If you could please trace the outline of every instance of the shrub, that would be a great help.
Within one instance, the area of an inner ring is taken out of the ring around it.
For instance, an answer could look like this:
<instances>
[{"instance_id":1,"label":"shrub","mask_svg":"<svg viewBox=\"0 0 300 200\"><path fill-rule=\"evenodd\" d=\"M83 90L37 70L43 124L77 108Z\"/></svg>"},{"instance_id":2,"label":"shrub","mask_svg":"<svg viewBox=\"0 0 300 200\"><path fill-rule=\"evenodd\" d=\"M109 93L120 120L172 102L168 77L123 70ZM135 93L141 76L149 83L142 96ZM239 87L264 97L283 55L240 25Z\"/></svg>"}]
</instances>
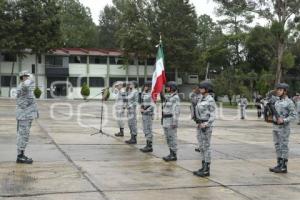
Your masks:
<instances>
[{"instance_id":1,"label":"shrub","mask_svg":"<svg viewBox=\"0 0 300 200\"><path fill-rule=\"evenodd\" d=\"M81 90L81 94L85 100L86 98L87 100L87 98L90 94L90 90L87 84L85 82L82 86Z\"/></svg>"},{"instance_id":2,"label":"shrub","mask_svg":"<svg viewBox=\"0 0 300 200\"><path fill-rule=\"evenodd\" d=\"M36 87L34 91L34 94L36 98L40 98L40 97L42 93L42 91L38 88L40 87Z\"/></svg>"}]
</instances>

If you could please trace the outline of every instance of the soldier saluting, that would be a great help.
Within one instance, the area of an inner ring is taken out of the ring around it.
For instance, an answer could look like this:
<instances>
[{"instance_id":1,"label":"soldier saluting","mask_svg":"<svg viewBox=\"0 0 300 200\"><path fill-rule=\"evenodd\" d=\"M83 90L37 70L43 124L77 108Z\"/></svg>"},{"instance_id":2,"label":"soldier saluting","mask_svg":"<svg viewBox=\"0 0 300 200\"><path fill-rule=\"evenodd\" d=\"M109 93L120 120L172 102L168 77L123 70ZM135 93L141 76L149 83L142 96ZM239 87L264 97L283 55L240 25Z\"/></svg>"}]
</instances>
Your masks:
<instances>
[{"instance_id":1,"label":"soldier saluting","mask_svg":"<svg viewBox=\"0 0 300 200\"><path fill-rule=\"evenodd\" d=\"M151 81L147 81L144 85L143 90L141 97L141 107L140 109L142 116L143 131L145 135L146 139L146 146L140 150L145 153L148 152L152 152L153 150L152 146L153 138L152 128L154 107L151 95L151 87L152 83Z\"/></svg>"},{"instance_id":2,"label":"soldier saluting","mask_svg":"<svg viewBox=\"0 0 300 200\"><path fill-rule=\"evenodd\" d=\"M197 130L197 136L199 144L199 149L201 154L202 160L202 168L197 171L194 172L194 175L202 177L205 177L210 175L211 152L211 140L213 124L215 120L216 104L214 98L208 93L212 92L213 88L212 84L208 81L204 81L199 84L200 93L201 93L203 97L202 98L197 104L195 112L196 116Z\"/></svg>"},{"instance_id":3,"label":"soldier saluting","mask_svg":"<svg viewBox=\"0 0 300 200\"><path fill-rule=\"evenodd\" d=\"M199 89L199 85L197 85L193 90L190 96L191 102L190 108L191 112L191 119L195 121L196 123L196 107L198 103L202 98L202 94L201 94ZM199 148L195 148L196 153L197 152L200 152L200 148L198 147Z\"/></svg>"},{"instance_id":4,"label":"soldier saluting","mask_svg":"<svg viewBox=\"0 0 300 200\"><path fill-rule=\"evenodd\" d=\"M173 81L171 81L166 84L166 91L167 93L164 98L165 100L164 104L163 104L162 123L163 128L167 143L170 150L170 154L168 156L164 157L163 156L163 160L167 162L170 161L176 161L177 159L177 136L178 120L180 113L180 99L177 93L177 84Z\"/></svg>"},{"instance_id":5,"label":"soldier saluting","mask_svg":"<svg viewBox=\"0 0 300 200\"><path fill-rule=\"evenodd\" d=\"M288 93L289 85L285 83L280 83L276 85L276 94L277 98L272 97L275 100L271 106L273 106L272 112L273 116L273 137L277 158L277 166L269 169L271 172L278 173L287 173L287 166L289 149L288 147L290 132L290 122L296 119L296 113L295 106L292 100L288 98L287 93Z\"/></svg>"},{"instance_id":6,"label":"soldier saluting","mask_svg":"<svg viewBox=\"0 0 300 200\"><path fill-rule=\"evenodd\" d=\"M26 71L22 71L19 76L21 81L17 89L16 108L17 130L17 152L18 154L16 162L19 163L30 164L34 163L32 159L25 156L25 150L27 145L29 141L30 130L32 123L34 119L38 118L38 110L33 91L34 91L35 85L34 81L30 79L30 74Z\"/></svg>"},{"instance_id":7,"label":"soldier saluting","mask_svg":"<svg viewBox=\"0 0 300 200\"><path fill-rule=\"evenodd\" d=\"M124 90L124 83L121 81L117 81L115 84L115 92L116 96L114 108L115 108L115 114L117 119L117 123L120 131L114 135L117 137L123 137L124 135L124 123L125 107L125 102L126 94Z\"/></svg>"}]
</instances>

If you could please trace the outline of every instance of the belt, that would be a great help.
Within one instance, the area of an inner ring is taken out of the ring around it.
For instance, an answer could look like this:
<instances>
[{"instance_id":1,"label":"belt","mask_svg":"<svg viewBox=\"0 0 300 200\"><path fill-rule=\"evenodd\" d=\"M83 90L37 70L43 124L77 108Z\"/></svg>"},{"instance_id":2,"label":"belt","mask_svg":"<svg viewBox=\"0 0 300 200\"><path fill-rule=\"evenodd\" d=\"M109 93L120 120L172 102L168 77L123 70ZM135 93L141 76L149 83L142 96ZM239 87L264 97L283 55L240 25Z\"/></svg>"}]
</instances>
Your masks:
<instances>
[{"instance_id":1,"label":"belt","mask_svg":"<svg viewBox=\"0 0 300 200\"><path fill-rule=\"evenodd\" d=\"M205 123L209 121L207 120L202 120L196 119L196 122L199 123Z\"/></svg>"},{"instance_id":2,"label":"belt","mask_svg":"<svg viewBox=\"0 0 300 200\"><path fill-rule=\"evenodd\" d=\"M163 118L172 118L174 116L171 114L163 114Z\"/></svg>"}]
</instances>

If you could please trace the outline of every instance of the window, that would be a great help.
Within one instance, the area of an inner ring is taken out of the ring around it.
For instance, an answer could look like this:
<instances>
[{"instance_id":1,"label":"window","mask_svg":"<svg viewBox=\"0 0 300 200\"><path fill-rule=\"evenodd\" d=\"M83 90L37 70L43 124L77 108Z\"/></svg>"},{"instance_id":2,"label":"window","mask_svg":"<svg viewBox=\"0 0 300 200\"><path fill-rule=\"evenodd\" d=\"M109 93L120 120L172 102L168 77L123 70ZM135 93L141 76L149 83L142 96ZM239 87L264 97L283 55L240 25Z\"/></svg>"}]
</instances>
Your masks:
<instances>
[{"instance_id":1,"label":"window","mask_svg":"<svg viewBox=\"0 0 300 200\"><path fill-rule=\"evenodd\" d=\"M41 64L42 62L42 57L39 53L38 58L38 63Z\"/></svg>"},{"instance_id":2,"label":"window","mask_svg":"<svg viewBox=\"0 0 300 200\"><path fill-rule=\"evenodd\" d=\"M32 74L35 74L35 64L32 64Z\"/></svg>"},{"instance_id":3,"label":"window","mask_svg":"<svg viewBox=\"0 0 300 200\"><path fill-rule=\"evenodd\" d=\"M2 54L3 56L3 61L6 62L16 62L17 60L17 58L15 54L8 53L4 53Z\"/></svg>"},{"instance_id":4,"label":"window","mask_svg":"<svg viewBox=\"0 0 300 200\"><path fill-rule=\"evenodd\" d=\"M89 59L89 63L92 64L107 64L107 57L105 56L90 56Z\"/></svg>"},{"instance_id":5,"label":"window","mask_svg":"<svg viewBox=\"0 0 300 200\"><path fill-rule=\"evenodd\" d=\"M16 76L11 76L13 77L9 76L2 76L1 79L1 87L9 87L10 85L11 77L12 79L12 87L16 87Z\"/></svg>"},{"instance_id":6,"label":"window","mask_svg":"<svg viewBox=\"0 0 300 200\"><path fill-rule=\"evenodd\" d=\"M123 59L124 58L118 57L109 57L109 61L111 65L120 65L124 64Z\"/></svg>"},{"instance_id":7,"label":"window","mask_svg":"<svg viewBox=\"0 0 300 200\"><path fill-rule=\"evenodd\" d=\"M87 83L87 78L85 77L69 77L69 81L72 85L74 87L80 87L84 84L82 83ZM79 83L81 85L78 85L78 81Z\"/></svg>"},{"instance_id":8,"label":"window","mask_svg":"<svg viewBox=\"0 0 300 200\"><path fill-rule=\"evenodd\" d=\"M61 56L47 56L46 55L45 60L46 67L63 67L63 57Z\"/></svg>"},{"instance_id":9,"label":"window","mask_svg":"<svg viewBox=\"0 0 300 200\"><path fill-rule=\"evenodd\" d=\"M112 87L115 82L120 81L124 81L125 83L126 79L125 77L110 77L109 80L109 86Z\"/></svg>"},{"instance_id":10,"label":"window","mask_svg":"<svg viewBox=\"0 0 300 200\"><path fill-rule=\"evenodd\" d=\"M82 56L76 55L78 56L70 56L69 59L69 63L87 63L87 56Z\"/></svg>"},{"instance_id":11,"label":"window","mask_svg":"<svg viewBox=\"0 0 300 200\"><path fill-rule=\"evenodd\" d=\"M92 87L104 87L104 78L102 77L90 77L89 80L89 86Z\"/></svg>"}]
</instances>

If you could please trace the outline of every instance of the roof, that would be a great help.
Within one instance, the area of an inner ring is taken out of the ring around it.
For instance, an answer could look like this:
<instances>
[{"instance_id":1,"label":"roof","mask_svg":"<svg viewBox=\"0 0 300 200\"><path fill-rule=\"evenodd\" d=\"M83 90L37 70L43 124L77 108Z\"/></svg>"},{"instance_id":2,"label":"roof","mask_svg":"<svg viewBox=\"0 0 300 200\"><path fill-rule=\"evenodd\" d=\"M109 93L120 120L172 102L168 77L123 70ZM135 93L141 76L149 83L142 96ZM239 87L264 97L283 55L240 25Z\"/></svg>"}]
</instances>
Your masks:
<instances>
[{"instance_id":1,"label":"roof","mask_svg":"<svg viewBox=\"0 0 300 200\"><path fill-rule=\"evenodd\" d=\"M113 49L106 49L88 48L55 48L57 49L52 49L49 53L49 54L60 55L84 55L101 56L120 56L122 55L122 51L121 50Z\"/></svg>"}]
</instances>

